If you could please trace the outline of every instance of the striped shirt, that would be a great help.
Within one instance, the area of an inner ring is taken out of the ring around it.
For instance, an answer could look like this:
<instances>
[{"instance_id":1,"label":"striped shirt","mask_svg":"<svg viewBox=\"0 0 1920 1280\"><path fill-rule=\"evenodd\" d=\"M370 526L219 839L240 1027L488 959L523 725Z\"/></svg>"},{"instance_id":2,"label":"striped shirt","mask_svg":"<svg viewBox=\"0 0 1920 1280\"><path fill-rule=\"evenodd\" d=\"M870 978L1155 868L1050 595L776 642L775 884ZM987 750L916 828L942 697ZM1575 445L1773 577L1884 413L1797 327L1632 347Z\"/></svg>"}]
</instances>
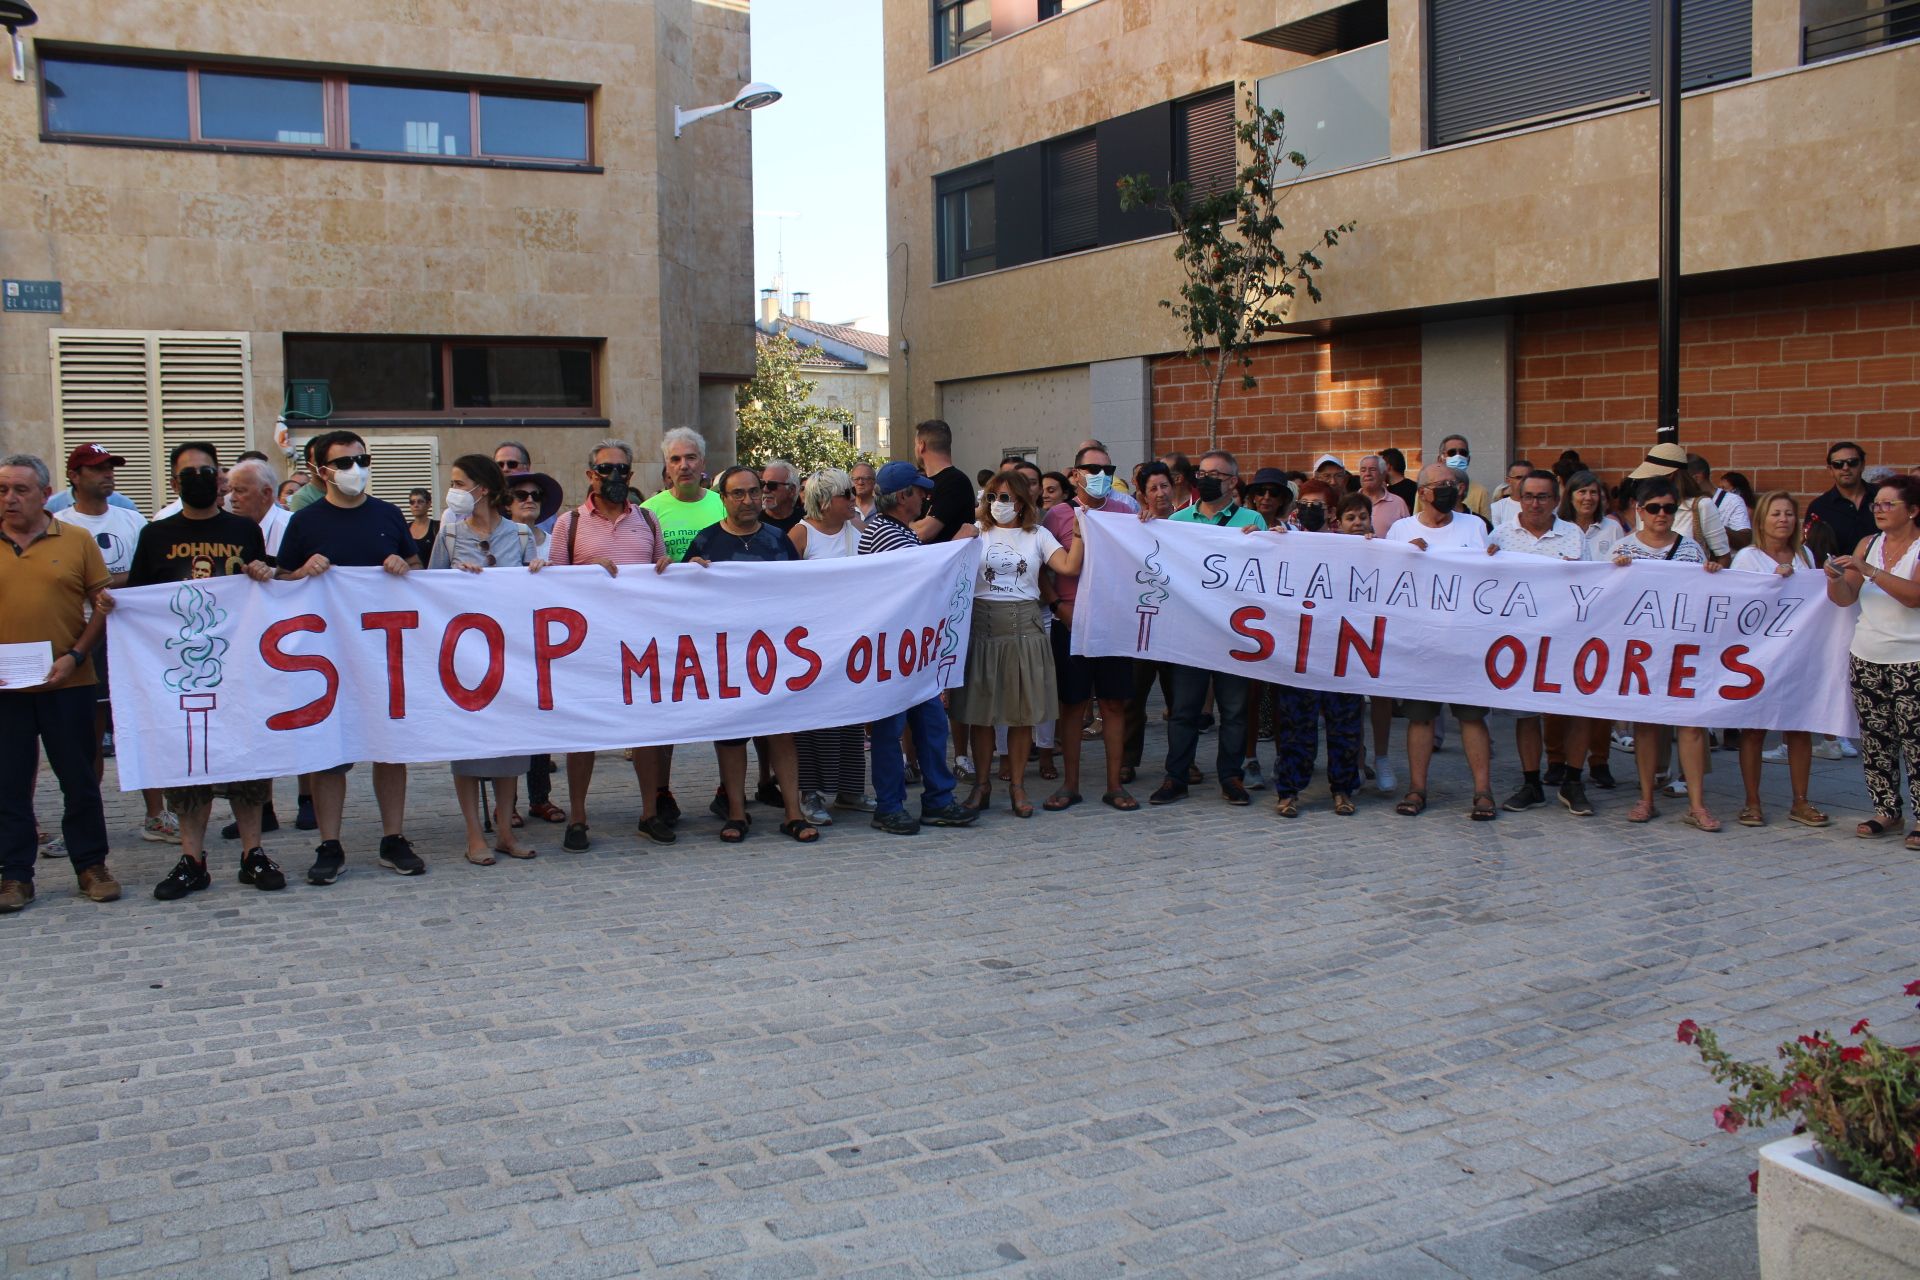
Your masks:
<instances>
[{"instance_id":1,"label":"striped shirt","mask_svg":"<svg viewBox=\"0 0 1920 1280\"><path fill-rule=\"evenodd\" d=\"M913 531L892 517L877 511L870 517L861 535L857 553L862 555L888 552L921 545Z\"/></svg>"},{"instance_id":2,"label":"striped shirt","mask_svg":"<svg viewBox=\"0 0 1920 1280\"><path fill-rule=\"evenodd\" d=\"M583 564L605 560L615 564L641 564L654 562L662 551L654 518L630 503L618 519L610 521L595 510L590 499L586 504L561 514L557 519L548 545L550 562L556 565ZM569 549L569 529L575 520L580 523Z\"/></svg>"}]
</instances>

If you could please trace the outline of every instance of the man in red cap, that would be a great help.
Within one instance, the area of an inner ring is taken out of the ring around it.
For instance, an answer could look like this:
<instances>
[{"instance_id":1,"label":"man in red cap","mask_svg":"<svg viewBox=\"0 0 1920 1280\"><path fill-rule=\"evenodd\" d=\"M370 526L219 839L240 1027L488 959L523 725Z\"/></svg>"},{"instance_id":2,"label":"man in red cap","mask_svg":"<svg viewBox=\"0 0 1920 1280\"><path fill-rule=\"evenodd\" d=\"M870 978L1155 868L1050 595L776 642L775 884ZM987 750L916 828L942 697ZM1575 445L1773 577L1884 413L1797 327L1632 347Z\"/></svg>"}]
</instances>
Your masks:
<instances>
[{"instance_id":1,"label":"man in red cap","mask_svg":"<svg viewBox=\"0 0 1920 1280\"><path fill-rule=\"evenodd\" d=\"M98 443L80 445L71 451L66 465L72 504L55 513L55 518L86 531L96 543L110 575L110 588L126 586L134 552L147 521L137 510L111 504L116 489L115 470L127 461ZM95 716L97 778L103 775L106 738L111 728L108 654L104 634L94 655L97 697ZM147 813L140 833L144 840L179 844L178 819L165 809L161 790L155 789L142 792Z\"/></svg>"}]
</instances>

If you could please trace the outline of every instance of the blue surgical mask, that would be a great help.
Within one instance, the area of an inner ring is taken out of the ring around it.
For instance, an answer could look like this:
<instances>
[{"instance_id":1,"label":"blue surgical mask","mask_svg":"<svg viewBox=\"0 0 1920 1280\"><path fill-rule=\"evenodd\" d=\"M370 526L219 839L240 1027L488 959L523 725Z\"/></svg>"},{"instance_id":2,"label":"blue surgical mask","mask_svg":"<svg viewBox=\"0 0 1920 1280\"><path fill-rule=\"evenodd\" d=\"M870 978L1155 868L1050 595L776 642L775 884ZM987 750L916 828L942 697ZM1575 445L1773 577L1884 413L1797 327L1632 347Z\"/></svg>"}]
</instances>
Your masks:
<instances>
[{"instance_id":1,"label":"blue surgical mask","mask_svg":"<svg viewBox=\"0 0 1920 1280\"><path fill-rule=\"evenodd\" d=\"M1104 499L1113 492L1113 477L1103 473L1091 473L1086 476L1082 487L1086 496L1097 499Z\"/></svg>"},{"instance_id":2,"label":"blue surgical mask","mask_svg":"<svg viewBox=\"0 0 1920 1280\"><path fill-rule=\"evenodd\" d=\"M1445 464L1449 469L1463 474L1468 471L1470 460L1466 455L1455 455L1445 458Z\"/></svg>"}]
</instances>

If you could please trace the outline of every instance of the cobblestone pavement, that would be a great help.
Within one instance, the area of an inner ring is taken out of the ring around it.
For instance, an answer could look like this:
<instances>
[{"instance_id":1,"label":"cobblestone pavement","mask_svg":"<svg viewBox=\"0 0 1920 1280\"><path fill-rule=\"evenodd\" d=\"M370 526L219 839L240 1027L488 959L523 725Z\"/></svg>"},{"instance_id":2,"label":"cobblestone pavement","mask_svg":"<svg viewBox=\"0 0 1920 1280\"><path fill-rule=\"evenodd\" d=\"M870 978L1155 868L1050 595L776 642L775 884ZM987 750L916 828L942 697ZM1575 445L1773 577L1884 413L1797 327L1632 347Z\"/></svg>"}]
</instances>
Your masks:
<instances>
[{"instance_id":1,"label":"cobblestone pavement","mask_svg":"<svg viewBox=\"0 0 1920 1280\"><path fill-rule=\"evenodd\" d=\"M1750 1275L1753 1138L1711 1128L1715 1090L1672 1029L1691 1015L1755 1057L1808 1026L1844 1029L1856 1016L1920 1039L1899 989L1920 959L1920 858L1850 833L1865 801L1854 762L1819 765L1815 798L1837 817L1833 830L1745 829L1703 837L1674 820L1626 825L1627 792L1597 792L1603 817L1579 822L1557 807L1471 824L1458 747L1449 744L1428 815L1402 820L1377 796L1339 820L1316 789L1297 822L1224 806L1206 786L1179 807L1123 816L1096 804L1022 823L1000 808L973 830L890 838L846 818L809 849L774 834L765 808L743 848L722 847L703 805L715 775L705 749L681 749L677 793L691 812L670 850L639 843L619 757L601 761L596 849L562 854L558 829L530 823L541 859L480 869L463 863L446 770L414 768L410 827L432 874L404 880L376 868L367 771L355 771L348 875L335 886L264 894L234 883L234 846L217 846L215 889L173 905L149 897L174 850L136 840L137 796L111 799L122 902L100 907L74 897L64 862L42 863L40 900L0 926L9 990L0 1115L0 1270L11 1276L533 1275L946 1276L1002 1268L1029 1277L1456 1276ZM288 826L269 843L299 881L311 842ZM1500 792L1512 784L1510 728L1496 720ZM1733 756L1719 754L1715 787L1737 786Z\"/></svg>"}]
</instances>

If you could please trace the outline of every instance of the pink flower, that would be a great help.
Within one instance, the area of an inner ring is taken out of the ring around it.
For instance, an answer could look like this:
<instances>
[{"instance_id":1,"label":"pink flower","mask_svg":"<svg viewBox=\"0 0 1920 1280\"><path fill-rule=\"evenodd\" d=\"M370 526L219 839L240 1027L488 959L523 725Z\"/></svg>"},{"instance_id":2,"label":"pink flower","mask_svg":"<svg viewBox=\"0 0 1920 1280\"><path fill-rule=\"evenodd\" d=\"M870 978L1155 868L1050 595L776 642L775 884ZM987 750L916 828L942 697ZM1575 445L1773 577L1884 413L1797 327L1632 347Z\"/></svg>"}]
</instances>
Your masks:
<instances>
[{"instance_id":1,"label":"pink flower","mask_svg":"<svg viewBox=\"0 0 1920 1280\"><path fill-rule=\"evenodd\" d=\"M1714 1114L1714 1122L1717 1127L1730 1134L1735 1134L1740 1130L1744 1123L1741 1115L1730 1106L1724 1105L1716 1108Z\"/></svg>"},{"instance_id":2,"label":"pink flower","mask_svg":"<svg viewBox=\"0 0 1920 1280\"><path fill-rule=\"evenodd\" d=\"M1677 1029L1677 1042L1684 1044L1692 1044L1696 1043L1699 1030L1698 1024L1692 1019L1687 1019L1680 1022Z\"/></svg>"},{"instance_id":3,"label":"pink flower","mask_svg":"<svg viewBox=\"0 0 1920 1280\"><path fill-rule=\"evenodd\" d=\"M1863 1018L1853 1025L1849 1033L1856 1036L1867 1030L1870 1025L1869 1019Z\"/></svg>"},{"instance_id":4,"label":"pink flower","mask_svg":"<svg viewBox=\"0 0 1920 1280\"><path fill-rule=\"evenodd\" d=\"M1759 1178L1759 1172L1757 1169L1749 1173L1749 1181L1750 1193L1757 1195Z\"/></svg>"},{"instance_id":5,"label":"pink flower","mask_svg":"<svg viewBox=\"0 0 1920 1280\"><path fill-rule=\"evenodd\" d=\"M1791 1105L1799 1099L1815 1092L1815 1087L1811 1081L1803 1076L1784 1090L1781 1096L1781 1104L1786 1105Z\"/></svg>"},{"instance_id":6,"label":"pink flower","mask_svg":"<svg viewBox=\"0 0 1920 1280\"><path fill-rule=\"evenodd\" d=\"M1840 1050L1841 1061L1848 1063L1861 1062L1866 1056L1865 1049L1858 1047L1847 1047Z\"/></svg>"}]
</instances>

